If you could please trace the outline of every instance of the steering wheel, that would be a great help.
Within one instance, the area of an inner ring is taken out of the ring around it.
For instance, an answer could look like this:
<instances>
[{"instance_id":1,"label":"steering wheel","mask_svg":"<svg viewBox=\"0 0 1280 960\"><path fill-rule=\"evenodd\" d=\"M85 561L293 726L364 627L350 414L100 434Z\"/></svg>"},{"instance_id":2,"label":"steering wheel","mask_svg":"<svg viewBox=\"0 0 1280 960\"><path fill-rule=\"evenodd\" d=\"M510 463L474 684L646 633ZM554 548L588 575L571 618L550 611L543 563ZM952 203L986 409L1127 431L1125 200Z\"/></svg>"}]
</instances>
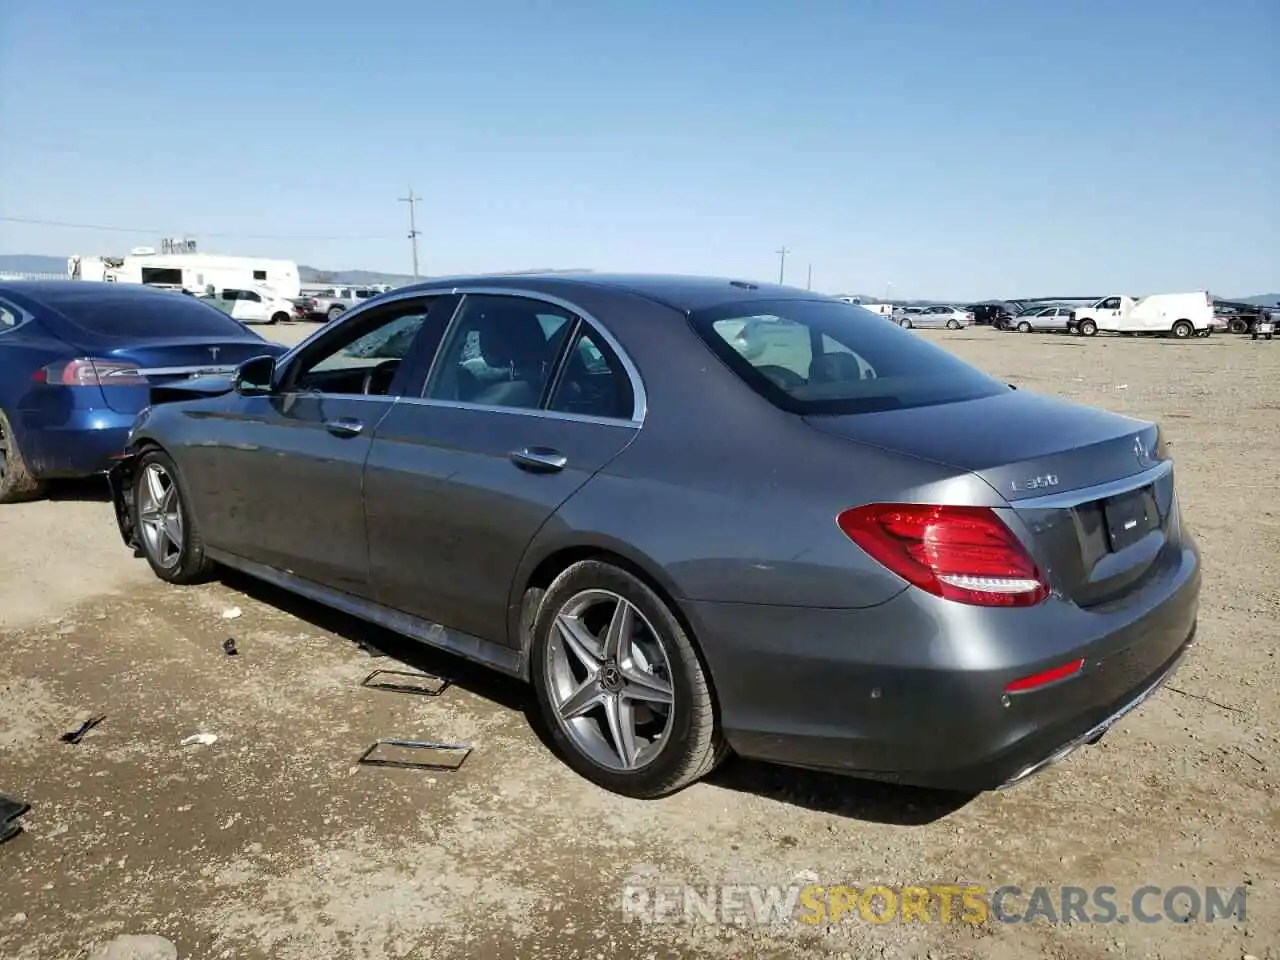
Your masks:
<instances>
[{"instance_id":1,"label":"steering wheel","mask_svg":"<svg viewBox=\"0 0 1280 960\"><path fill-rule=\"evenodd\" d=\"M368 395L383 394L388 390L401 362L400 358L393 358L380 362L366 371L363 377L361 387L361 393Z\"/></svg>"},{"instance_id":2,"label":"steering wheel","mask_svg":"<svg viewBox=\"0 0 1280 960\"><path fill-rule=\"evenodd\" d=\"M778 365L769 364L760 366L756 368L758 372L766 377L783 390L789 390L804 386L807 382L803 377L788 368Z\"/></svg>"}]
</instances>

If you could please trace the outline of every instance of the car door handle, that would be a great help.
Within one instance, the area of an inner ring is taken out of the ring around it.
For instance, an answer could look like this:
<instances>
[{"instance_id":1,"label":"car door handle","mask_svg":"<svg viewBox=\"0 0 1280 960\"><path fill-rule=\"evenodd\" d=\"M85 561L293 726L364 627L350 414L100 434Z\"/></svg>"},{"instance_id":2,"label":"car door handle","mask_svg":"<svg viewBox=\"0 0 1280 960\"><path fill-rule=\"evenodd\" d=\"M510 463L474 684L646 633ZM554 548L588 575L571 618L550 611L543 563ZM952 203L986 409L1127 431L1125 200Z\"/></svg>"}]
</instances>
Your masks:
<instances>
[{"instance_id":1,"label":"car door handle","mask_svg":"<svg viewBox=\"0 0 1280 960\"><path fill-rule=\"evenodd\" d=\"M568 458L557 450L544 447L529 447L509 453L509 457L516 466L532 472L557 472L563 469L568 463Z\"/></svg>"},{"instance_id":2,"label":"car door handle","mask_svg":"<svg viewBox=\"0 0 1280 960\"><path fill-rule=\"evenodd\" d=\"M325 428L331 433L341 437L353 437L361 433L364 427L363 422L350 418L341 418L325 422Z\"/></svg>"}]
</instances>

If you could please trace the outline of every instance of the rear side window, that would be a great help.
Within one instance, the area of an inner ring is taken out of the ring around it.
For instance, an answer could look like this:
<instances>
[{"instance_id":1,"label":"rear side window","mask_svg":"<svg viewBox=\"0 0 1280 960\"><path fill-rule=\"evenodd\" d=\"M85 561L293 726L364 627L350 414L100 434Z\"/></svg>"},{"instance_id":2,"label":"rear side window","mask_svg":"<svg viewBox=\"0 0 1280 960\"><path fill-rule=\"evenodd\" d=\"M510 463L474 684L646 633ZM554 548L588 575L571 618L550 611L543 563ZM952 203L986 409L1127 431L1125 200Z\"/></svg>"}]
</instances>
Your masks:
<instances>
[{"instance_id":1,"label":"rear side window","mask_svg":"<svg viewBox=\"0 0 1280 960\"><path fill-rule=\"evenodd\" d=\"M692 314L691 323L705 342L746 383L777 406L799 414L844 414L927 406L980 398L1006 392L1011 388L956 358L950 353L860 307L829 301L775 301L730 304Z\"/></svg>"},{"instance_id":2,"label":"rear side window","mask_svg":"<svg viewBox=\"0 0 1280 960\"><path fill-rule=\"evenodd\" d=\"M244 337L253 336L242 324L202 300L177 293L143 290L105 289L96 283L84 291L66 291L42 297L43 302L81 330L102 337L117 339L157 338L179 336Z\"/></svg>"}]
</instances>

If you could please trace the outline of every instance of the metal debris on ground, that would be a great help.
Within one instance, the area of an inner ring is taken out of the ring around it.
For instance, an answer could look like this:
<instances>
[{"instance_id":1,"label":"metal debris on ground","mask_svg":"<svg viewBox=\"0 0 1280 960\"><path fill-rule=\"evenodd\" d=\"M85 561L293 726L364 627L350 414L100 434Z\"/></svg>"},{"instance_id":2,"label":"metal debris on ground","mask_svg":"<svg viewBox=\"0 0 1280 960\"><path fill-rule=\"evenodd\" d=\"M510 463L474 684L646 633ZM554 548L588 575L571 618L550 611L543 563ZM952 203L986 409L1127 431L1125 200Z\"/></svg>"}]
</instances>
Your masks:
<instances>
[{"instance_id":1,"label":"metal debris on ground","mask_svg":"<svg viewBox=\"0 0 1280 960\"><path fill-rule=\"evenodd\" d=\"M234 656L238 655L238 651L235 639L233 638L228 638L222 643L222 648L225 654L229 656Z\"/></svg>"},{"instance_id":2,"label":"metal debris on ground","mask_svg":"<svg viewBox=\"0 0 1280 960\"><path fill-rule=\"evenodd\" d=\"M359 757L358 763L366 765L412 769L423 769L455 771L461 767L472 750L470 745L390 739L379 739Z\"/></svg>"},{"instance_id":3,"label":"metal debris on ground","mask_svg":"<svg viewBox=\"0 0 1280 960\"><path fill-rule=\"evenodd\" d=\"M452 683L447 679L424 673L382 669L376 669L365 678L360 685L373 689L391 692L413 694L432 697L439 696ZM400 681L390 680L375 680L378 676L404 678Z\"/></svg>"},{"instance_id":4,"label":"metal debris on ground","mask_svg":"<svg viewBox=\"0 0 1280 960\"><path fill-rule=\"evenodd\" d=\"M60 739L64 742L70 744L78 744L88 731L92 729L106 719L106 715L96 715L85 720L77 727L61 734Z\"/></svg>"},{"instance_id":5,"label":"metal debris on ground","mask_svg":"<svg viewBox=\"0 0 1280 960\"><path fill-rule=\"evenodd\" d=\"M21 833L23 829L17 819L30 809L30 805L26 803L4 795L0 794L0 844Z\"/></svg>"},{"instance_id":6,"label":"metal debris on ground","mask_svg":"<svg viewBox=\"0 0 1280 960\"><path fill-rule=\"evenodd\" d=\"M181 746L197 745L211 745L216 742L218 738L216 734L206 733L199 733L185 738L180 743Z\"/></svg>"}]
</instances>

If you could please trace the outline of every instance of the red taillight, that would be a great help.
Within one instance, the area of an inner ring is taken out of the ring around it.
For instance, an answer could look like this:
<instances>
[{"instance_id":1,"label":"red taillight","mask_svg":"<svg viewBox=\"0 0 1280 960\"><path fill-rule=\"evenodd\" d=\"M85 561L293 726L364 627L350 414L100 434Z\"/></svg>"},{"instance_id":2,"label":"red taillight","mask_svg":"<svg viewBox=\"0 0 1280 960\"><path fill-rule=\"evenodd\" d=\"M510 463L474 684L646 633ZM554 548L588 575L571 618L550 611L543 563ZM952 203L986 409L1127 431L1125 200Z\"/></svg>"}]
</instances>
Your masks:
<instances>
[{"instance_id":1,"label":"red taillight","mask_svg":"<svg viewBox=\"0 0 1280 960\"><path fill-rule=\"evenodd\" d=\"M34 371L33 378L37 383L73 387L85 387L132 386L145 385L149 382L136 365L132 364L96 359L83 358L65 362L52 364Z\"/></svg>"},{"instance_id":2,"label":"red taillight","mask_svg":"<svg viewBox=\"0 0 1280 960\"><path fill-rule=\"evenodd\" d=\"M1028 607L1042 602L1049 594L1049 587L1034 560L1009 529L989 507L899 504L873 504L846 510L836 520L842 531L871 557L908 582L939 597L973 605L993 607Z\"/></svg>"},{"instance_id":3,"label":"red taillight","mask_svg":"<svg viewBox=\"0 0 1280 960\"><path fill-rule=\"evenodd\" d=\"M1080 658L1034 674L1023 677L1006 685L1005 693L1022 693L1041 688L1076 675L1084 668L1085 660Z\"/></svg>"}]
</instances>

